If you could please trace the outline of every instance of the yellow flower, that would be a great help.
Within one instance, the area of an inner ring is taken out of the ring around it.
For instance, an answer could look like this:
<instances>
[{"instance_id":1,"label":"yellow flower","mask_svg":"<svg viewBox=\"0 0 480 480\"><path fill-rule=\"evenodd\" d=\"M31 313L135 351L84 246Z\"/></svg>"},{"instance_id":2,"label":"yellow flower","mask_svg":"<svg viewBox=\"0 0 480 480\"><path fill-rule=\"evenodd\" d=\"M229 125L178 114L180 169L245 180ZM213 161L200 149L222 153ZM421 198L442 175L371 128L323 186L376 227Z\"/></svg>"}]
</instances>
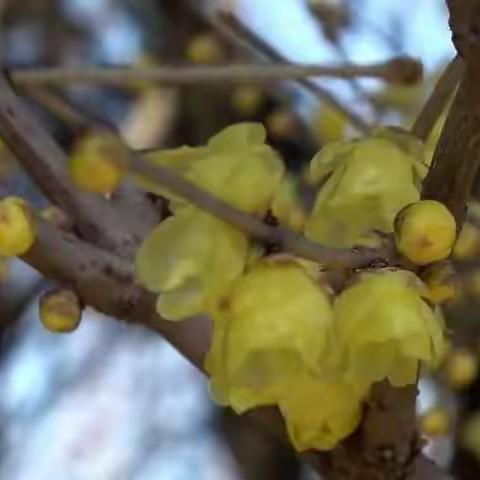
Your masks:
<instances>
[{"instance_id":1,"label":"yellow flower","mask_svg":"<svg viewBox=\"0 0 480 480\"><path fill-rule=\"evenodd\" d=\"M272 148L265 144L266 133L263 125L252 123L244 123L228 127L210 139L206 147L192 148L188 147L164 152L153 152L147 155L147 160L175 170L179 174L197 185L238 208L251 213L264 214L269 207L274 193L284 174L284 165ZM173 201L173 212L187 203L169 192L167 188L157 185L147 178L136 178L144 190L165 196Z\"/></svg>"},{"instance_id":2,"label":"yellow flower","mask_svg":"<svg viewBox=\"0 0 480 480\"><path fill-rule=\"evenodd\" d=\"M399 212L395 220L395 240L397 248L403 255L415 264L424 265L443 260L449 256L456 239L456 223L452 214L442 203L431 200L422 200L407 206Z\"/></svg>"},{"instance_id":3,"label":"yellow flower","mask_svg":"<svg viewBox=\"0 0 480 480\"><path fill-rule=\"evenodd\" d=\"M446 408L439 407L435 407L425 413L420 420L420 430L423 435L434 438L448 435L451 431L452 425L452 417Z\"/></svg>"},{"instance_id":4,"label":"yellow flower","mask_svg":"<svg viewBox=\"0 0 480 480\"><path fill-rule=\"evenodd\" d=\"M137 253L136 264L137 278L145 287L154 292L160 292L157 309L160 314L171 320L179 320L205 311L205 301L242 273L247 257L248 241L244 234L227 224L207 214L192 208L168 218L159 225L145 241Z\"/></svg>"},{"instance_id":5,"label":"yellow flower","mask_svg":"<svg viewBox=\"0 0 480 480\"><path fill-rule=\"evenodd\" d=\"M457 349L448 353L443 366L444 373L447 381L452 388L457 390L465 388L472 384L478 374L479 364L477 356L471 351L464 349Z\"/></svg>"},{"instance_id":6,"label":"yellow flower","mask_svg":"<svg viewBox=\"0 0 480 480\"><path fill-rule=\"evenodd\" d=\"M280 410L285 419L286 424L290 439L297 451L303 451L311 449L322 450L328 450L333 448L342 440L353 432L357 427L361 419L361 408L362 396L353 388L345 383L331 381L327 382L318 380L306 374L297 379L292 387L282 398L279 403Z\"/></svg>"},{"instance_id":7,"label":"yellow flower","mask_svg":"<svg viewBox=\"0 0 480 480\"><path fill-rule=\"evenodd\" d=\"M35 221L29 206L26 201L18 197L11 196L0 200L0 256L7 257L11 257L23 255L30 249L34 242L37 234Z\"/></svg>"},{"instance_id":8,"label":"yellow flower","mask_svg":"<svg viewBox=\"0 0 480 480\"><path fill-rule=\"evenodd\" d=\"M234 88L232 93L231 102L233 109L239 114L245 117L250 117L256 114L260 109L265 98L265 93L261 86L250 84L240 85Z\"/></svg>"},{"instance_id":9,"label":"yellow flower","mask_svg":"<svg viewBox=\"0 0 480 480\"><path fill-rule=\"evenodd\" d=\"M453 257L458 260L465 260L473 258L477 255L480 249L480 230L475 226L469 223L464 223L464 224L456 241L452 254Z\"/></svg>"},{"instance_id":10,"label":"yellow flower","mask_svg":"<svg viewBox=\"0 0 480 480\"><path fill-rule=\"evenodd\" d=\"M455 272L451 264L447 263L436 263L426 268L422 276L428 292L428 299L435 304L443 304L458 299L460 295L460 289L455 276Z\"/></svg>"},{"instance_id":11,"label":"yellow flower","mask_svg":"<svg viewBox=\"0 0 480 480\"><path fill-rule=\"evenodd\" d=\"M187 59L192 63L201 65L221 63L225 59L226 53L220 41L211 33L203 33L192 38L187 46L186 55Z\"/></svg>"},{"instance_id":12,"label":"yellow flower","mask_svg":"<svg viewBox=\"0 0 480 480\"><path fill-rule=\"evenodd\" d=\"M368 384L388 378L392 385L399 386L415 383L420 359L433 368L439 364L445 348L442 318L435 314L421 298L419 288L413 275L402 271L388 271L383 273L365 274L352 286L347 289L337 298L334 306L336 331L341 348L342 362L347 381L360 384Z\"/></svg>"},{"instance_id":13,"label":"yellow flower","mask_svg":"<svg viewBox=\"0 0 480 480\"><path fill-rule=\"evenodd\" d=\"M315 135L321 143L328 143L341 141L345 136L348 125L348 121L345 115L341 112L330 106L324 105L314 115L312 127Z\"/></svg>"},{"instance_id":14,"label":"yellow flower","mask_svg":"<svg viewBox=\"0 0 480 480\"><path fill-rule=\"evenodd\" d=\"M291 176L285 176L275 192L272 202L271 208L273 215L277 218L281 225L287 226L297 231L301 231L305 223L307 217L306 212L301 200L294 178Z\"/></svg>"},{"instance_id":15,"label":"yellow flower","mask_svg":"<svg viewBox=\"0 0 480 480\"><path fill-rule=\"evenodd\" d=\"M329 246L344 247L351 247L361 238L375 230L389 233L393 231L393 221L398 211L408 204L418 200L419 194L417 187L418 177L417 168L418 160L413 154L393 140L379 134L359 141L345 142L328 145L312 160L307 178L313 184L319 183L331 174L319 191L312 213L306 224L305 233L310 239Z\"/></svg>"},{"instance_id":16,"label":"yellow flower","mask_svg":"<svg viewBox=\"0 0 480 480\"><path fill-rule=\"evenodd\" d=\"M283 163L271 147L265 144L266 134L265 129L259 124L246 123L228 127L210 140L208 144L211 154L194 164L186 177L225 200L238 208L251 213L265 213L269 206L275 191L283 177L284 171Z\"/></svg>"},{"instance_id":17,"label":"yellow flower","mask_svg":"<svg viewBox=\"0 0 480 480\"><path fill-rule=\"evenodd\" d=\"M204 366L211 377L211 387L214 398L218 403L231 405L234 410L239 413L256 406L275 404L290 388L295 388L294 383L302 372L321 373L326 366L326 349L332 345L330 341L332 318L332 310L327 296L314 280L310 277L296 263L284 261L262 261L237 280L218 298L211 305L209 310L214 320L214 338Z\"/></svg>"},{"instance_id":18,"label":"yellow flower","mask_svg":"<svg viewBox=\"0 0 480 480\"><path fill-rule=\"evenodd\" d=\"M119 185L125 176L128 168L128 151L117 136L108 132L94 132L86 135L76 143L69 159L69 168L70 174L74 182L83 189L97 193L106 194L112 193Z\"/></svg>"}]
</instances>

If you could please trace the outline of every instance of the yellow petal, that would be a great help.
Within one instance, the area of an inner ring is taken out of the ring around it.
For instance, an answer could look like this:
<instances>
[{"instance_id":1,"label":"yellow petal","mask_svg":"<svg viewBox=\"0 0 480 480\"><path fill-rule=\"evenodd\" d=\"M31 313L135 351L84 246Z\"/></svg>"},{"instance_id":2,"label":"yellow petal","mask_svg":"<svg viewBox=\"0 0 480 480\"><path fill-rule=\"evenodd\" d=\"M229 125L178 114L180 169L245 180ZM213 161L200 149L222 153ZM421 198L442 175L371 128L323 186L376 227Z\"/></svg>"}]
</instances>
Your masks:
<instances>
[{"instance_id":1,"label":"yellow petal","mask_svg":"<svg viewBox=\"0 0 480 480\"><path fill-rule=\"evenodd\" d=\"M352 388L345 383L323 382L306 375L296 381L293 388L282 398L279 405L281 412L285 419L289 435L293 444L298 451L303 451L311 449L322 450L328 450L334 448L339 442L352 433L357 427L361 418L361 403L362 397Z\"/></svg>"},{"instance_id":2,"label":"yellow petal","mask_svg":"<svg viewBox=\"0 0 480 480\"><path fill-rule=\"evenodd\" d=\"M333 172L318 193L312 213L306 224L305 233L308 238L326 245L340 247L351 247L362 237L376 230L388 233L393 232L393 221L396 214L406 205L419 199L419 193L415 184L415 173L410 155L390 141L382 138L373 137L358 142L346 144L338 155L332 155L327 165Z\"/></svg>"},{"instance_id":3,"label":"yellow petal","mask_svg":"<svg viewBox=\"0 0 480 480\"><path fill-rule=\"evenodd\" d=\"M305 369L318 372L325 368L325 352L330 343L332 312L327 296L315 282L296 264L283 262L260 262L247 273L234 282L228 290L210 306L210 312L214 318L215 336L206 367L212 375L212 383L225 393L234 409L238 411L256 406L274 403L281 393L298 374Z\"/></svg>"}]
</instances>

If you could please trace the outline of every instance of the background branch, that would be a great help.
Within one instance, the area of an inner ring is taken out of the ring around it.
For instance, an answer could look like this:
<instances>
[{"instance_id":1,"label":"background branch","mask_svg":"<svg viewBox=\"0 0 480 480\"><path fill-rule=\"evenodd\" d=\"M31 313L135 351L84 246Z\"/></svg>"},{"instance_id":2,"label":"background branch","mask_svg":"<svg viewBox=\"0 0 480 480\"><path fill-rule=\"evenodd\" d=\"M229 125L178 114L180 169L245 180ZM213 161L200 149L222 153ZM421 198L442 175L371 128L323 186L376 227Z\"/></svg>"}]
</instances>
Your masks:
<instances>
[{"instance_id":1,"label":"background branch","mask_svg":"<svg viewBox=\"0 0 480 480\"><path fill-rule=\"evenodd\" d=\"M271 62L286 62L287 58L262 39L230 13L220 12L213 18L208 19L216 29L225 36L248 51L253 52ZM313 80L302 78L297 82L321 101L343 114L357 131L364 134L369 132L370 126L358 115L339 100L327 89L323 87Z\"/></svg>"},{"instance_id":2,"label":"background branch","mask_svg":"<svg viewBox=\"0 0 480 480\"><path fill-rule=\"evenodd\" d=\"M319 65L303 65L287 63L275 65L256 65L252 64L216 66L192 66L138 67L129 68L125 67L90 67L92 66L25 69L10 71L11 78L18 84L28 86L41 84L62 85L76 83L91 83L121 86L138 86L139 81L147 83L160 83L164 85L196 85L201 83L224 82L269 82L275 80L299 80L308 77L320 77L349 79L359 77L382 79L390 83L403 84L415 83L421 76L421 65L416 61L407 57L399 57L389 61L370 65L363 65L350 64L325 66Z\"/></svg>"}]
</instances>

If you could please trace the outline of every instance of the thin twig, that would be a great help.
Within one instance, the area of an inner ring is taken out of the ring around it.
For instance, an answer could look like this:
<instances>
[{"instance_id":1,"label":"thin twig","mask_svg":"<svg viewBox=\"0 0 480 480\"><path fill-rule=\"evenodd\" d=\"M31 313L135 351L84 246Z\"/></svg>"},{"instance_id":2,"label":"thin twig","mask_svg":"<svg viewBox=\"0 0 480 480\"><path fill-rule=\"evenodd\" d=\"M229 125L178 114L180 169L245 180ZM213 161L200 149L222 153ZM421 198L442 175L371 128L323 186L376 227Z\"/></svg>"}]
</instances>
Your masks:
<instances>
[{"instance_id":1,"label":"thin twig","mask_svg":"<svg viewBox=\"0 0 480 480\"><path fill-rule=\"evenodd\" d=\"M202 83L223 82L267 82L279 80L299 80L311 77L320 77L348 79L358 77L382 79L391 83L411 83L412 71L418 71L418 62L407 57L399 57L386 62L367 65L358 65L351 63L330 66L290 64L291 63L264 65L244 64L216 66L173 66L151 67L93 67L89 66L73 67L43 68L11 70L10 74L15 83L22 85L62 85L76 83L85 83L106 84L120 86L138 86L138 82L153 83L160 83L164 85L189 85Z\"/></svg>"},{"instance_id":2,"label":"thin twig","mask_svg":"<svg viewBox=\"0 0 480 480\"><path fill-rule=\"evenodd\" d=\"M153 165L136 154L132 167L133 172L165 186L203 210L232 225L245 232L258 241L279 246L282 250L304 258L316 261L328 268L357 268L364 267L379 259L390 259L391 255L387 250L383 251L368 249L340 249L324 247L287 228L268 225L259 218L232 207L227 203L193 184L167 168L157 165Z\"/></svg>"},{"instance_id":3,"label":"thin twig","mask_svg":"<svg viewBox=\"0 0 480 480\"><path fill-rule=\"evenodd\" d=\"M457 55L449 64L435 86L433 91L416 120L412 128L412 134L424 141L427 140L440 116L445 109L464 73L464 61Z\"/></svg>"},{"instance_id":4,"label":"thin twig","mask_svg":"<svg viewBox=\"0 0 480 480\"><path fill-rule=\"evenodd\" d=\"M45 108L52 114L65 122L70 126L80 128L85 127L92 123L75 108L73 108L70 104L55 93L47 89L47 88L35 86L36 87L30 87L26 89L26 94Z\"/></svg>"}]
</instances>

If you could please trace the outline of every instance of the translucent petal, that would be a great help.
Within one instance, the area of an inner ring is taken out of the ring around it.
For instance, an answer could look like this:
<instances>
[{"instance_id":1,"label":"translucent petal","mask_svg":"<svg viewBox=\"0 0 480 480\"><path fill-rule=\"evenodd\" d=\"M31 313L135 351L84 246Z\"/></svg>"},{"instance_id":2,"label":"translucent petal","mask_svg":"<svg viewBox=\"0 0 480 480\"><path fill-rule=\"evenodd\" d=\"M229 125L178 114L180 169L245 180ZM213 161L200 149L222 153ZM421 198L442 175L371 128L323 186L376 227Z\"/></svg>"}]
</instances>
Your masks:
<instances>
[{"instance_id":1,"label":"translucent petal","mask_svg":"<svg viewBox=\"0 0 480 480\"><path fill-rule=\"evenodd\" d=\"M237 148L244 148L256 145L264 145L266 138L266 131L264 126L258 123L252 123L247 122L234 125L232 125L226 128L209 140L208 145L214 151L230 153Z\"/></svg>"},{"instance_id":2,"label":"translucent petal","mask_svg":"<svg viewBox=\"0 0 480 480\"><path fill-rule=\"evenodd\" d=\"M279 405L281 412L285 419L289 435L295 448L299 451L304 451L309 449L326 450L334 448L339 442L352 433L357 427L361 418L361 402L362 398L356 391L346 384L338 382L322 382L310 376L304 375L282 399Z\"/></svg>"},{"instance_id":3,"label":"translucent petal","mask_svg":"<svg viewBox=\"0 0 480 480\"><path fill-rule=\"evenodd\" d=\"M328 298L318 285L297 265L291 262L274 262L262 261L233 283L223 295L210 305L210 312L214 319L215 332L212 347L207 358L206 368L212 376L212 385L230 399L230 403L237 411L255 406L275 403L281 394L303 370L320 372L326 365L325 357L331 334L332 313Z\"/></svg>"},{"instance_id":4,"label":"translucent petal","mask_svg":"<svg viewBox=\"0 0 480 480\"><path fill-rule=\"evenodd\" d=\"M215 295L243 272L247 258L248 240L244 234L227 224L207 214L192 208L168 218L162 222L145 241L137 253L136 264L137 277L144 286L152 291L162 293L158 302L157 308L165 317L177 320L204 311L203 305L210 297ZM173 305L176 301L180 302L178 306Z\"/></svg>"},{"instance_id":5,"label":"translucent petal","mask_svg":"<svg viewBox=\"0 0 480 480\"><path fill-rule=\"evenodd\" d=\"M412 279L413 275L403 271L389 271L363 276L352 286L346 290L335 300L335 318L336 330L343 354L343 367L349 381L378 381L388 377L397 385L408 379L416 378L412 373L417 362L421 359L431 366L437 365L444 350L445 343L442 320L423 300L418 289Z\"/></svg>"},{"instance_id":6,"label":"translucent petal","mask_svg":"<svg viewBox=\"0 0 480 480\"><path fill-rule=\"evenodd\" d=\"M273 215L277 218L281 225L287 226L297 231L301 231L305 223L307 216L298 191L295 179L291 176L286 176L279 185L274 195L271 207Z\"/></svg>"},{"instance_id":7,"label":"translucent petal","mask_svg":"<svg viewBox=\"0 0 480 480\"><path fill-rule=\"evenodd\" d=\"M332 171L331 175L318 193L312 213L306 224L305 233L311 239L326 245L340 247L351 247L362 237L375 230L389 233L393 231L393 221L398 211L408 204L418 200L419 193L415 183L414 157L408 154L394 143L383 138L372 137L364 140L345 144L342 148L338 148L338 154L332 153L333 147L325 154L329 160L325 165L316 158L312 161L312 167L317 169L317 176Z\"/></svg>"},{"instance_id":8,"label":"translucent petal","mask_svg":"<svg viewBox=\"0 0 480 480\"><path fill-rule=\"evenodd\" d=\"M205 293L197 281L193 280L171 291L165 292L159 295L156 305L156 309L159 315L173 321L180 320L193 316L204 310Z\"/></svg>"}]
</instances>

